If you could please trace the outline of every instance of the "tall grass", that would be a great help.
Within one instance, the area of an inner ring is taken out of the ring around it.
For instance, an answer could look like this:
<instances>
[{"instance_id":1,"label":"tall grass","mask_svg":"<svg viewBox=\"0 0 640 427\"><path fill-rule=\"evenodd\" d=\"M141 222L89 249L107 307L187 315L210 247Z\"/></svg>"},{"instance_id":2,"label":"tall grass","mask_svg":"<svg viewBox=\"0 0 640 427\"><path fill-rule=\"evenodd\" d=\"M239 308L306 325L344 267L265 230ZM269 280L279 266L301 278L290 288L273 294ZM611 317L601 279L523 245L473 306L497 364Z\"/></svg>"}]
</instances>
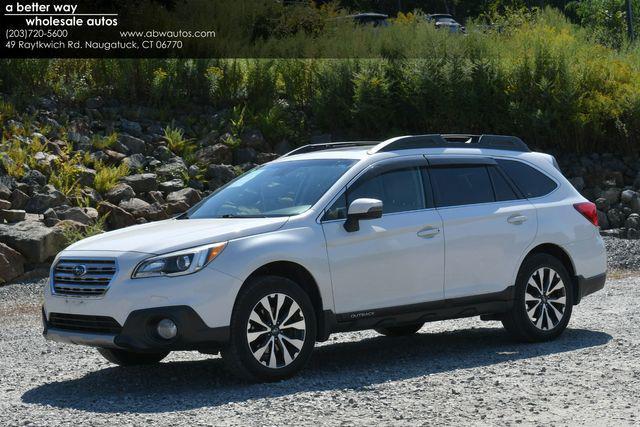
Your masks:
<instances>
[{"instance_id":1,"label":"tall grass","mask_svg":"<svg viewBox=\"0 0 640 427\"><path fill-rule=\"evenodd\" d=\"M246 128L259 128L271 145L285 139L294 144L306 143L311 133L331 132L337 138L382 138L403 133L448 132L508 133L520 135L532 145L543 149L640 151L640 43L616 51L593 41L588 31L568 22L558 10L546 9L540 12L513 13L490 29L470 22L467 37L439 31L412 18L386 28L355 27L347 21L327 21L321 32L314 29L257 37L252 45L263 55L326 56L343 59L212 59L84 60L0 61L0 92L11 94L53 94L71 103L96 94L136 103L150 103L158 107L182 109L193 104L206 104L227 112L219 130L232 133L231 145ZM251 9L257 14L251 24L258 22L259 9Z\"/></svg>"}]
</instances>

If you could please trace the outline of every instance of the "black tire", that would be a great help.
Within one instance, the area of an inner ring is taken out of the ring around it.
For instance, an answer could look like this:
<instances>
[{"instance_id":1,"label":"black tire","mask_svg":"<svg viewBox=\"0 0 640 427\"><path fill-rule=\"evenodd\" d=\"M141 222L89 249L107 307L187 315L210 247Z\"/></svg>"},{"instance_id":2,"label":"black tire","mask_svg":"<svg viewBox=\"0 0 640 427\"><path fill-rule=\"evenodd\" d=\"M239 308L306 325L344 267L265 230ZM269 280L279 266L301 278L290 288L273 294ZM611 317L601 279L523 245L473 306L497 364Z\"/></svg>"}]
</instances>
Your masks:
<instances>
[{"instance_id":1,"label":"black tire","mask_svg":"<svg viewBox=\"0 0 640 427\"><path fill-rule=\"evenodd\" d=\"M375 328L375 331L382 335L393 337L405 336L414 334L421 329L424 323L417 323L419 324L414 324L398 326L391 326L387 327Z\"/></svg>"},{"instance_id":2,"label":"black tire","mask_svg":"<svg viewBox=\"0 0 640 427\"><path fill-rule=\"evenodd\" d=\"M156 364L166 357L170 352L148 353L137 353L118 349L98 348L98 352L107 360L112 363L122 366L151 365Z\"/></svg>"},{"instance_id":3,"label":"black tire","mask_svg":"<svg viewBox=\"0 0 640 427\"><path fill-rule=\"evenodd\" d=\"M261 276L253 279L242 289L237 298L232 315L230 329L230 341L222 349L223 360L232 374L250 381L276 381L288 378L300 371L307 362L314 348L317 332L315 311L308 295L292 280L277 276ZM269 325L273 318L259 316L260 324L249 320L251 315L255 319L258 312L264 316L276 317L276 323ZM281 311L277 312L279 294L285 297L281 307ZM294 337L299 349L286 339ZM265 306L262 301L266 302L271 312L262 310ZM297 327L303 325L305 329L301 332ZM291 314L290 321L284 319ZM295 323L296 327L285 327ZM263 357L260 362L256 357ZM254 334L250 340L249 333ZM286 355L290 360L286 360Z\"/></svg>"},{"instance_id":4,"label":"black tire","mask_svg":"<svg viewBox=\"0 0 640 427\"><path fill-rule=\"evenodd\" d=\"M505 328L514 339L524 342L539 342L552 340L558 337L566 328L571 316L574 298L572 281L564 265L556 257L541 253L532 255L526 258L521 267L517 277L514 295L514 303L512 309L504 315L502 322ZM537 285L552 291L550 295L539 295L539 302L526 292L537 293ZM552 273L556 272L562 282L563 289L553 290L556 276ZM564 298L564 308L557 302ZM562 309L562 316L558 316L554 313ZM541 275L537 273L541 268L544 273ZM539 278L543 283L537 283ZM528 312L532 312L532 319ZM550 277L548 281L544 277ZM531 279L533 284L529 285ZM538 313L537 320L534 319Z\"/></svg>"}]
</instances>

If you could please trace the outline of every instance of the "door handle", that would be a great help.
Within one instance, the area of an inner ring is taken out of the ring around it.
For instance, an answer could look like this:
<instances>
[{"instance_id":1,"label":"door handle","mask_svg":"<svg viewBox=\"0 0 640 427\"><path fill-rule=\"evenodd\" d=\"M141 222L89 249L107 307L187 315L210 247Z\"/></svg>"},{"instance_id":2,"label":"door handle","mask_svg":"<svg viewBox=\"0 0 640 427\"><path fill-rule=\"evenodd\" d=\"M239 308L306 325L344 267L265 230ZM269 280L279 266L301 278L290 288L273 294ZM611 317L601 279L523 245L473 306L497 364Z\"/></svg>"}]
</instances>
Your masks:
<instances>
[{"instance_id":1,"label":"door handle","mask_svg":"<svg viewBox=\"0 0 640 427\"><path fill-rule=\"evenodd\" d=\"M422 238L431 238L435 236L440 233L440 228L434 227L426 227L421 230L417 232L417 235Z\"/></svg>"},{"instance_id":2,"label":"door handle","mask_svg":"<svg viewBox=\"0 0 640 427\"><path fill-rule=\"evenodd\" d=\"M508 217L507 222L508 222L515 225L519 225L523 223L529 219L525 216L520 214L515 214Z\"/></svg>"}]
</instances>

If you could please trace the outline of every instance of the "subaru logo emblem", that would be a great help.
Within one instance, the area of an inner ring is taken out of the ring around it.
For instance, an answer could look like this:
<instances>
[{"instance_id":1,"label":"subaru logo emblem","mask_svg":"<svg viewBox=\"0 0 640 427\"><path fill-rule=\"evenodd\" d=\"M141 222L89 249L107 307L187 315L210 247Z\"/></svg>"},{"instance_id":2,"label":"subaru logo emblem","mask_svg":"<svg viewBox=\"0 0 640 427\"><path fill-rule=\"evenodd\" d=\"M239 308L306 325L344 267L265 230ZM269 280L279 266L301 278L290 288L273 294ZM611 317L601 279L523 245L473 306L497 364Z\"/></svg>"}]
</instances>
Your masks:
<instances>
[{"instance_id":1,"label":"subaru logo emblem","mask_svg":"<svg viewBox=\"0 0 640 427\"><path fill-rule=\"evenodd\" d=\"M73 268L73 272L76 277L79 277L85 275L87 272L87 267L84 265L77 265Z\"/></svg>"}]
</instances>

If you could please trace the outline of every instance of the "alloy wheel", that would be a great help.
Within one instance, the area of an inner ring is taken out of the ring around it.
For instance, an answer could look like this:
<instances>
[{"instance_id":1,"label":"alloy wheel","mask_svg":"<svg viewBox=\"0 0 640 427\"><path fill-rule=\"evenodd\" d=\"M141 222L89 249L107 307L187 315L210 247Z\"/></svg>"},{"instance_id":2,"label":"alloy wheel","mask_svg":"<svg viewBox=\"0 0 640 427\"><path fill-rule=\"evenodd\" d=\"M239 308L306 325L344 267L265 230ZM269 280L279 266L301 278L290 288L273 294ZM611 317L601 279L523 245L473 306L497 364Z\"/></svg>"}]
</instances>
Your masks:
<instances>
[{"instance_id":1,"label":"alloy wheel","mask_svg":"<svg viewBox=\"0 0 640 427\"><path fill-rule=\"evenodd\" d=\"M298 303L288 295L281 293L273 293L264 297L253 307L247 323L247 341L251 352L256 360L266 367L274 369L286 367L294 361L300 353L305 342L306 328L304 314Z\"/></svg>"},{"instance_id":2,"label":"alloy wheel","mask_svg":"<svg viewBox=\"0 0 640 427\"><path fill-rule=\"evenodd\" d=\"M560 276L554 269L547 267L543 267L535 271L529 278L525 292L525 306L529 320L537 328L544 331L552 330L560 323L564 316L567 302L567 295L565 285Z\"/></svg>"}]
</instances>

